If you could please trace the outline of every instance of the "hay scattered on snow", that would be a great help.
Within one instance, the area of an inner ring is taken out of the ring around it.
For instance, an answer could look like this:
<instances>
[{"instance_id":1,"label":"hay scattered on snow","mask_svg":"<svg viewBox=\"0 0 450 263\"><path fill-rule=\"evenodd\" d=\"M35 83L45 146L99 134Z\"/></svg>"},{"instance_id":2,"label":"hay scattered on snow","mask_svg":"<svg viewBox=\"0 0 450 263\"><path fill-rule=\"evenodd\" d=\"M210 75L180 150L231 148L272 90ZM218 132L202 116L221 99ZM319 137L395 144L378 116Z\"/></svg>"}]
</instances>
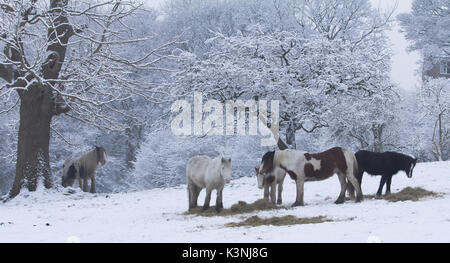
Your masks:
<instances>
[{"instance_id":1,"label":"hay scattered on snow","mask_svg":"<svg viewBox=\"0 0 450 263\"><path fill-rule=\"evenodd\" d=\"M295 225L302 224L315 224L335 221L324 216L300 218L290 215L286 215L288 216L279 217L261 218L257 216L253 216L244 220L240 222L235 222L226 224L227 227L229 227L253 226L253 227L266 225L279 226Z\"/></svg>"},{"instance_id":2,"label":"hay scattered on snow","mask_svg":"<svg viewBox=\"0 0 450 263\"><path fill-rule=\"evenodd\" d=\"M186 215L194 215L210 217L215 216L225 216L241 214L248 213L256 211L263 211L281 209L288 209L283 206L278 206L265 199L260 199L251 204L249 204L243 201L239 201L238 203L233 205L228 209L223 209L220 213L216 213L215 206L211 207L207 210L202 212L202 207L195 208L190 211L183 213Z\"/></svg>"},{"instance_id":3,"label":"hay scattered on snow","mask_svg":"<svg viewBox=\"0 0 450 263\"><path fill-rule=\"evenodd\" d=\"M374 195L368 195L364 197L371 199L377 198L375 199L383 199L391 202L408 201L418 201L423 198L428 197L437 197L441 196L440 194L430 191L424 189L420 187L412 188L411 187L407 187L397 193L392 193L389 195L383 195L379 197L377 197Z\"/></svg>"}]
</instances>

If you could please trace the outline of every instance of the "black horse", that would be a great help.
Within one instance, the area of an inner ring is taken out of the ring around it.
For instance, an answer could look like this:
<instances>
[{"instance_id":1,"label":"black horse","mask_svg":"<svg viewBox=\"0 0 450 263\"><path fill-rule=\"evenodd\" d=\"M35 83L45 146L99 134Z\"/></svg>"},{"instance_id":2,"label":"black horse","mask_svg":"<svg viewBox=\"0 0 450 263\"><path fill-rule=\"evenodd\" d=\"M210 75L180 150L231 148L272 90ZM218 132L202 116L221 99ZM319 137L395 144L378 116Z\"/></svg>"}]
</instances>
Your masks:
<instances>
[{"instance_id":1,"label":"black horse","mask_svg":"<svg viewBox=\"0 0 450 263\"><path fill-rule=\"evenodd\" d=\"M363 173L366 172L371 175L382 175L377 193L377 197L382 194L382 190L385 183L387 184L386 191L386 195L391 194L391 189L390 189L392 177L395 174L399 171L403 171L407 174L408 178L412 178L412 173L417 161L417 159L410 157L410 156L395 152L389 152L379 153L362 150L356 153L355 156L357 160L359 169L358 170L357 179L361 187Z\"/></svg>"}]
</instances>

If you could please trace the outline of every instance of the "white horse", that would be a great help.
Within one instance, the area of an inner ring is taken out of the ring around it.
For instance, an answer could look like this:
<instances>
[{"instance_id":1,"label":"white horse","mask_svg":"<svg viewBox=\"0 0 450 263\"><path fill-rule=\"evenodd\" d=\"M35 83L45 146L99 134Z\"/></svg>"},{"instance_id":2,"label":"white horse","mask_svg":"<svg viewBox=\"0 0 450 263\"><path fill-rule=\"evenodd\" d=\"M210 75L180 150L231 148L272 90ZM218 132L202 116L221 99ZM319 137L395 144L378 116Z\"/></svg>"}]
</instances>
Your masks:
<instances>
[{"instance_id":1,"label":"white horse","mask_svg":"<svg viewBox=\"0 0 450 263\"><path fill-rule=\"evenodd\" d=\"M231 178L231 158L218 157L213 159L207 156L194 156L187 162L186 172L188 188L189 206L189 210L197 206L197 201L200 191L204 188L206 188L206 195L204 204L202 211L206 210L209 208L212 190L217 189L216 210L218 213L223 208L222 195L223 189L225 184L230 182Z\"/></svg>"},{"instance_id":2,"label":"white horse","mask_svg":"<svg viewBox=\"0 0 450 263\"><path fill-rule=\"evenodd\" d=\"M271 173L266 173L264 174L259 172L259 167L256 167L255 170L257 176L258 188L263 189L264 187L264 199L269 199L269 188L270 190L270 199L272 203L282 204L282 199L283 183L286 175L286 171L276 166ZM278 196L275 200L276 192L276 187L278 184Z\"/></svg>"},{"instance_id":3,"label":"white horse","mask_svg":"<svg viewBox=\"0 0 450 263\"><path fill-rule=\"evenodd\" d=\"M358 165L354 153L340 147L336 147L321 153L313 154L302 151L287 149L288 150L268 152L263 156L259 171L263 174L270 173L276 168L280 168L284 170L296 181L297 191L296 201L293 206L304 206L303 194L304 181L320 181L328 178L337 173L341 186L341 191L339 196L335 203L340 204L345 202L345 192L347 188L347 180L350 182L349 189L353 187L357 192L356 202L362 201L363 197L359 184L356 178L358 170Z\"/></svg>"}]
</instances>

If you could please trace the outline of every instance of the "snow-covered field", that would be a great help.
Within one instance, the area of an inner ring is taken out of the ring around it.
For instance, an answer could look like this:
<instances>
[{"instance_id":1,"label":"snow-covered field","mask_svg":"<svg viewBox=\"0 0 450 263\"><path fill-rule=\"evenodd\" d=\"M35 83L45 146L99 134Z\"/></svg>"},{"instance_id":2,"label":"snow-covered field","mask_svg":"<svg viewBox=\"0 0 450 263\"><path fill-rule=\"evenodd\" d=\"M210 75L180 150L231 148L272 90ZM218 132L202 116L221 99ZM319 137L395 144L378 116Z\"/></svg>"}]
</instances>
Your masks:
<instances>
[{"instance_id":1,"label":"snow-covered field","mask_svg":"<svg viewBox=\"0 0 450 263\"><path fill-rule=\"evenodd\" d=\"M424 199L418 202L411 201L392 203L382 200L366 200L361 203L347 202L341 206L333 204L339 193L339 184L336 176L322 182L305 183L305 198L306 206L285 210L269 211L226 217L215 217L209 218L183 215L187 208L187 194L185 186L166 189L155 189L141 192L117 194L90 194L78 192L70 195L61 194L68 191L48 191L42 190L32 193L23 193L18 197L6 203L0 203L0 242L365 242L369 241L394 242L450 242L450 162L418 164L411 180L402 172L393 177L392 192L396 192L408 186L415 187L422 187L428 190L443 193L443 197ZM226 223L240 221L256 214L261 217L292 215L300 217L326 216L337 221L318 224L283 226L242 227L234 228L224 227ZM247 177L232 181L224 190L224 204L226 208L241 200L250 203L262 197L262 191L256 188L256 177ZM295 183L287 176L283 196L284 203L289 205L295 200ZM365 194L375 194L380 178L365 175L363 181L363 190ZM203 204L204 192L199 197L199 204ZM215 199L213 194L211 205Z\"/></svg>"}]
</instances>

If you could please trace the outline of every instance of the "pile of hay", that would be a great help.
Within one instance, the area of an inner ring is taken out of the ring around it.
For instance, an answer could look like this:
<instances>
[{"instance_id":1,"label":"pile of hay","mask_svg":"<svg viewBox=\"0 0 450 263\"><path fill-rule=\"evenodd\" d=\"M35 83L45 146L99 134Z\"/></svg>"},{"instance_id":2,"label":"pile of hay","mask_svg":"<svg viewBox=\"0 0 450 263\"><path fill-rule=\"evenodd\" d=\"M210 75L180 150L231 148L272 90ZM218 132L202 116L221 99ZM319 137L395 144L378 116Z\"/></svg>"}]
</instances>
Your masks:
<instances>
[{"instance_id":1,"label":"pile of hay","mask_svg":"<svg viewBox=\"0 0 450 263\"><path fill-rule=\"evenodd\" d=\"M418 187L414 188L408 187L404 189L397 193L393 193L389 195L384 195L380 197L376 197L375 195L370 195L366 196L367 198L372 199L377 198L386 200L391 202L408 201L418 201L423 198L428 197L437 197L441 196L437 193L423 189L423 188Z\"/></svg>"},{"instance_id":2,"label":"pile of hay","mask_svg":"<svg viewBox=\"0 0 450 263\"><path fill-rule=\"evenodd\" d=\"M198 207L189 211L184 214L187 215L194 215L210 217L215 216L225 216L241 214L248 213L256 211L263 211L281 209L288 209L283 206L278 206L265 199L260 199L251 204L249 204L243 201L239 201L238 203L233 205L228 209L223 209L220 213L216 213L215 206L211 207L207 210L202 212L202 207Z\"/></svg>"},{"instance_id":3,"label":"pile of hay","mask_svg":"<svg viewBox=\"0 0 450 263\"><path fill-rule=\"evenodd\" d=\"M257 216L253 216L244 220L240 222L235 222L226 224L227 227L229 227L253 226L253 227L266 225L279 226L293 225L302 224L315 224L327 222L331 222L334 221L324 216L310 217L304 218L300 218L290 215L289 216L265 218L261 218Z\"/></svg>"}]
</instances>

